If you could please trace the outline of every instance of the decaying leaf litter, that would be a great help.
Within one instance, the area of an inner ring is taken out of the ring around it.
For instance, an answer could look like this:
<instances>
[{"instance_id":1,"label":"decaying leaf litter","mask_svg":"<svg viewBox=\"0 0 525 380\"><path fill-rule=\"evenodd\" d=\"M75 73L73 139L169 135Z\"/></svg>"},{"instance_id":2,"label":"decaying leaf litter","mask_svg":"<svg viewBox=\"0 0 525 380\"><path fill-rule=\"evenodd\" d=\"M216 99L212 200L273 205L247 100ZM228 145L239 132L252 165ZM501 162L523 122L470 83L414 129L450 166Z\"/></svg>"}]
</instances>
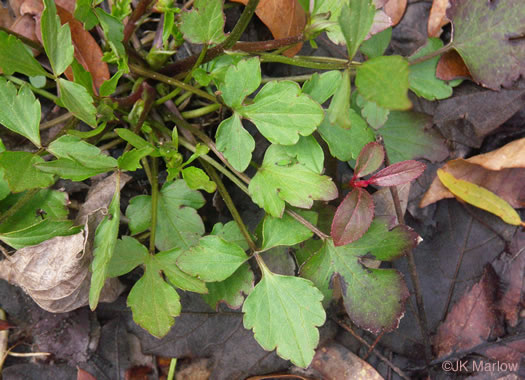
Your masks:
<instances>
[{"instance_id":1,"label":"decaying leaf litter","mask_svg":"<svg viewBox=\"0 0 525 380\"><path fill-rule=\"evenodd\" d=\"M424 241L415 250L425 303L435 356L429 368L435 378L447 378L440 365L447 358L487 359L523 363L523 233L495 217L455 200L443 200L422 209L417 207L452 195L434 187L439 167L465 179L485 185L516 208L523 207L523 133L504 123L521 108L521 82L513 83L520 73L519 64L512 60L505 61L504 75L493 75L494 67L477 63L470 36L455 41L455 46L470 70L469 76L484 87L501 90L497 92L466 84L451 98L436 103L413 101L415 110L429 114L425 129L438 125L437 133L423 135L427 148L411 154L409 158L425 158L434 163L413 185L408 200L407 220ZM6 265L7 277L22 287L44 309L63 313L58 316L40 310L18 290L2 283L7 298L12 297L3 307L17 329L11 331L11 340L32 341L35 351L50 351L55 361L43 360L38 364L8 363L3 376L14 379L37 375L58 378L70 378L76 374L75 365L81 365L77 376L93 376L98 379L146 373L153 378L163 369L159 357L208 357L210 361L195 367L195 373L214 378L244 378L256 374L295 370L273 352L263 350L249 331L243 328L242 316L231 302L234 312L219 308L218 312L190 293L182 295L183 312L169 333L159 341L133 322L122 298L97 310L98 320L89 317L85 308L73 311L78 306L87 304L88 288L79 289L77 278L86 278L90 251L89 227L82 232L41 243L40 248L22 248L12 256L12 264ZM357 379L361 371L368 371L364 378L395 376L419 376L428 370L421 355L424 342L416 326L413 301L408 297L409 307L398 329L382 337L368 360L376 369L367 366L363 360L375 336L361 332L365 342L359 343L344 332L350 327L338 308L320 331L320 343L311 372L301 374L311 378L330 378L344 372ZM427 26L420 22L420 17L428 17L430 3L410 3L398 28L394 29L394 49L423 46ZM101 179L96 186L94 181L78 212L76 226L97 219L95 226L106 216L113 192L101 189L111 178ZM71 24L75 55L82 66L94 76L93 91L97 91L109 74L97 55L88 57L86 51L98 45L95 39L77 37ZM74 244L75 248L68 251L79 264L61 268L66 276L59 279L47 278L50 273L38 273L42 260L56 260L52 254L60 254L65 244ZM15 30L24 22L31 24L20 33L40 42L34 17L43 11L39 4L25 1L21 4L26 11L17 18ZM461 21L468 13L484 12L480 3L452 1L453 5L447 12L448 19ZM404 13L404 3L390 0L384 10L393 19ZM522 52L519 44L504 42L500 58L509 55L519 57ZM395 226L390 194L386 193L386 212L377 215L388 216L383 225ZM83 191L66 184L62 208L68 195L75 201ZM116 281L103 296L113 300L123 288ZM408 141L412 137L391 128L391 141ZM89 351L85 341L97 346L90 333L102 329L96 352ZM81 336L85 345L72 350L76 355L68 357L68 349L77 336ZM395 144L387 145L387 153L403 161L405 151L394 152ZM408 270L401 259L392 263L408 279ZM501 1L497 9L510 18L505 9L513 6L512 1ZM273 216L282 216L282 207L278 204L266 211ZM121 351L132 353L133 360L121 362ZM310 259L300 270L308 272L316 263ZM434 1L431 14L443 7L443 2ZM486 149L495 139L503 139L496 149ZM305 259L317 251L302 246ZM446 79L465 77L464 71L458 71ZM108 349L115 341L123 348L114 352ZM53 346L50 341L57 338L65 344L61 347ZM128 197L139 194L140 188L128 189ZM437 16L431 28L441 27L441 17ZM268 22L263 19L275 38L280 37ZM6 145L19 143L1 135ZM56 3L71 13L71 4ZM60 281L70 282L74 277L73 286L64 287ZM523 125L518 113L512 123ZM412 131L417 131L422 123L413 122ZM422 114L412 114L413 120L421 120ZM325 247L323 252L336 251L336 247ZM122 336L107 338L114 331ZM472 34L481 25L471 25ZM501 37L487 35L490 41ZM131 274L125 281L136 281ZM339 176L350 175L343 169ZM385 141L390 137L385 127ZM121 178L123 187L129 179ZM395 124L395 117L386 122ZM410 128L410 121L401 124ZM351 351L361 355L353 358ZM348 363L356 363L349 370Z\"/></svg>"}]
</instances>

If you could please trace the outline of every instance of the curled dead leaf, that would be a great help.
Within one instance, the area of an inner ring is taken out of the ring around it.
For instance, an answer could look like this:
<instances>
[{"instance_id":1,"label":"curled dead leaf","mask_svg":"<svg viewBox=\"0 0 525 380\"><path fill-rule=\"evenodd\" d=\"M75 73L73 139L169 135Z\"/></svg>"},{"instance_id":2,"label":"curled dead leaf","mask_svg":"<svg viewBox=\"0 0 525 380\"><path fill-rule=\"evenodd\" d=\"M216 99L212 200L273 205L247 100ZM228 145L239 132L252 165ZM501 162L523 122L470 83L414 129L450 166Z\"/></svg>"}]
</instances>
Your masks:
<instances>
[{"instance_id":1,"label":"curled dead leaf","mask_svg":"<svg viewBox=\"0 0 525 380\"><path fill-rule=\"evenodd\" d=\"M509 204L515 208L525 207L525 188L522 183L525 183L525 138L512 142L494 151L466 159L458 159L447 162L441 169L451 174L456 178L468 181L483 187L491 191L507 201ZM440 180L436 177L420 202L420 207L424 207L445 198L452 198L455 196L444 187Z\"/></svg>"},{"instance_id":2,"label":"curled dead leaf","mask_svg":"<svg viewBox=\"0 0 525 380\"><path fill-rule=\"evenodd\" d=\"M98 218L93 214L86 223L82 232L69 236L59 236L37 245L20 249L16 253L0 262L0 277L15 285L20 287L42 308L53 313L67 312L89 304L88 300L90 280L90 264L92 257L92 244L96 227L94 221ZM101 301L106 302L111 302L115 300L123 289L123 285L116 279L108 279L102 292Z\"/></svg>"},{"instance_id":3,"label":"curled dead leaf","mask_svg":"<svg viewBox=\"0 0 525 380\"><path fill-rule=\"evenodd\" d=\"M35 32L36 23L32 15L26 14L17 18L11 26L10 30L16 33L33 41L39 41Z\"/></svg>"},{"instance_id":4,"label":"curled dead leaf","mask_svg":"<svg viewBox=\"0 0 525 380\"><path fill-rule=\"evenodd\" d=\"M302 33L306 24L306 14L297 0L261 0L258 5L255 12L258 17L269 29L275 39L297 36ZM287 56L291 57L298 53L302 47L302 43L299 43L286 50L283 54ZM232 1L246 5L249 0L232 0Z\"/></svg>"},{"instance_id":5,"label":"curled dead leaf","mask_svg":"<svg viewBox=\"0 0 525 380\"><path fill-rule=\"evenodd\" d=\"M384 11L390 18L393 26L397 25L401 20L405 12L407 5L407 0L389 0L384 6Z\"/></svg>"},{"instance_id":6,"label":"curled dead leaf","mask_svg":"<svg viewBox=\"0 0 525 380\"><path fill-rule=\"evenodd\" d=\"M429 17L427 27L428 37L438 37L441 35L443 26L450 22L446 15L446 10L449 5L449 0L434 0L432 6Z\"/></svg>"},{"instance_id":7,"label":"curled dead leaf","mask_svg":"<svg viewBox=\"0 0 525 380\"><path fill-rule=\"evenodd\" d=\"M436 70L436 77L443 80L466 79L472 79L471 75L463 60L459 54L454 50L452 50L442 55L438 62Z\"/></svg>"}]
</instances>

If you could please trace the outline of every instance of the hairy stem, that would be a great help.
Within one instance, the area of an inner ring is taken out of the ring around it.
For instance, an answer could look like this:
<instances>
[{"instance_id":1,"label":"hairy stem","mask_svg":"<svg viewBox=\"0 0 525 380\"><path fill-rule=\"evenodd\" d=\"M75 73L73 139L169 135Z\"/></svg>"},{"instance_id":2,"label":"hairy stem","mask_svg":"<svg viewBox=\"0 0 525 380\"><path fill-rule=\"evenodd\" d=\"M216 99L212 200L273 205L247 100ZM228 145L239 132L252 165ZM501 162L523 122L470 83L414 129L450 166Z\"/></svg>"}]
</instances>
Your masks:
<instances>
[{"instance_id":1,"label":"hairy stem","mask_svg":"<svg viewBox=\"0 0 525 380\"><path fill-rule=\"evenodd\" d=\"M208 105L197 109L195 109L188 111L181 112L181 115L186 119L196 118L209 114L218 110L221 108L221 105L217 103L213 103L215 104Z\"/></svg>"},{"instance_id":2,"label":"hairy stem","mask_svg":"<svg viewBox=\"0 0 525 380\"><path fill-rule=\"evenodd\" d=\"M262 62L276 62L296 66L315 69L322 70L339 70L348 68L348 61L340 62L322 62L310 60L302 58L292 57L292 58L284 56L271 54L267 53L260 53L259 56Z\"/></svg>"},{"instance_id":3,"label":"hairy stem","mask_svg":"<svg viewBox=\"0 0 525 380\"><path fill-rule=\"evenodd\" d=\"M409 63L410 65L414 65L431 59L435 57L443 54L451 50L452 48L452 42L450 42L450 43L442 47L441 48L426 55L418 58L412 59L409 58Z\"/></svg>"},{"instance_id":4,"label":"hairy stem","mask_svg":"<svg viewBox=\"0 0 525 380\"><path fill-rule=\"evenodd\" d=\"M235 26L228 37L223 44L224 49L230 49L238 41L248 25L259 3L259 0L249 0L245 7L243 12L240 17Z\"/></svg>"},{"instance_id":5,"label":"hairy stem","mask_svg":"<svg viewBox=\"0 0 525 380\"><path fill-rule=\"evenodd\" d=\"M155 252L155 242L157 222L158 197L159 193L158 184L158 163L156 157L152 157L151 172L151 184L152 192L151 197L152 203L150 232L149 243L149 253L153 255Z\"/></svg>"}]
</instances>

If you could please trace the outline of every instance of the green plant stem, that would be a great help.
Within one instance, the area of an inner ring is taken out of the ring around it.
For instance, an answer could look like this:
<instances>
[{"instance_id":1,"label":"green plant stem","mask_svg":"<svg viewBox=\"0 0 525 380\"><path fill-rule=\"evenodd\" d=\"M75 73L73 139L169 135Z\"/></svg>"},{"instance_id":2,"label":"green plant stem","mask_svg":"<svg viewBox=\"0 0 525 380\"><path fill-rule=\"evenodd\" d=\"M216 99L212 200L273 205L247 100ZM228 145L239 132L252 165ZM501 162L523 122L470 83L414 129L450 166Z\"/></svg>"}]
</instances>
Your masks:
<instances>
[{"instance_id":1,"label":"green plant stem","mask_svg":"<svg viewBox=\"0 0 525 380\"><path fill-rule=\"evenodd\" d=\"M30 199L41 189L30 189L20 198L18 199L16 203L12 206L4 213L0 216L0 224L2 223L15 214L28 202L30 201Z\"/></svg>"},{"instance_id":2,"label":"green plant stem","mask_svg":"<svg viewBox=\"0 0 525 380\"><path fill-rule=\"evenodd\" d=\"M431 59L435 57L443 54L451 50L453 45L452 46L452 42L451 42L446 45L440 48L439 49L419 58L413 59L408 58L409 62L410 65L414 65Z\"/></svg>"},{"instance_id":3,"label":"green plant stem","mask_svg":"<svg viewBox=\"0 0 525 380\"><path fill-rule=\"evenodd\" d=\"M73 117L73 113L68 112L44 123L40 124L40 130L45 130L53 127L59 124L68 120L72 117Z\"/></svg>"},{"instance_id":4,"label":"green plant stem","mask_svg":"<svg viewBox=\"0 0 525 380\"><path fill-rule=\"evenodd\" d=\"M233 218L237 224L241 232L253 253L256 252L257 248L255 243L252 238L235 205L232 199L220 177L212 166L202 159L198 159L203 167L212 180L216 183L218 190Z\"/></svg>"},{"instance_id":5,"label":"green plant stem","mask_svg":"<svg viewBox=\"0 0 525 380\"><path fill-rule=\"evenodd\" d=\"M167 76L162 74L157 73L143 67L133 64L129 64L130 70L134 73L141 76L152 79L178 87L182 89L196 94L215 103L219 103L218 102L215 96L211 95L204 91L176 79Z\"/></svg>"},{"instance_id":6,"label":"green plant stem","mask_svg":"<svg viewBox=\"0 0 525 380\"><path fill-rule=\"evenodd\" d=\"M173 380L174 378L177 361L177 358L172 358L170 362L170 364L169 371L167 376L167 380Z\"/></svg>"},{"instance_id":7,"label":"green plant stem","mask_svg":"<svg viewBox=\"0 0 525 380\"><path fill-rule=\"evenodd\" d=\"M221 104L215 103L196 109L195 109L188 111L181 112L181 115L186 119L197 118L206 115L215 111L216 111L221 108Z\"/></svg>"},{"instance_id":8,"label":"green plant stem","mask_svg":"<svg viewBox=\"0 0 525 380\"><path fill-rule=\"evenodd\" d=\"M417 313L417 317L423 338L425 351L425 358L427 363L431 361L432 356L431 343L430 345L428 325L420 283L413 251L409 249L406 255L409 266L409 268L411 279L414 289L416 301ZM397 218L399 224L405 224L403 212L398 192L396 186L390 186L389 189L392 196ZM378 135L378 140L383 147L385 154L385 166L387 167L391 165L384 141L381 135Z\"/></svg>"},{"instance_id":9,"label":"green plant stem","mask_svg":"<svg viewBox=\"0 0 525 380\"><path fill-rule=\"evenodd\" d=\"M288 215L292 216L295 220L299 222L309 229L314 233L320 238L323 240L330 238L330 236L324 233L311 223L300 215L294 211L289 209L285 209L285 211Z\"/></svg>"},{"instance_id":10,"label":"green plant stem","mask_svg":"<svg viewBox=\"0 0 525 380\"><path fill-rule=\"evenodd\" d=\"M249 0L244 9L239 19L228 37L222 45L225 50L229 49L234 46L237 41L239 40L249 23L259 3L259 0Z\"/></svg>"},{"instance_id":11,"label":"green plant stem","mask_svg":"<svg viewBox=\"0 0 525 380\"><path fill-rule=\"evenodd\" d=\"M59 98L56 96L45 90L39 89L33 86L29 83L23 80L13 76L6 76L6 78L10 80L12 82L19 85L27 85L33 92L38 94L56 103L57 103Z\"/></svg>"},{"instance_id":12,"label":"green plant stem","mask_svg":"<svg viewBox=\"0 0 525 380\"><path fill-rule=\"evenodd\" d=\"M248 189L236 176L225 168L218 162L208 155L203 155L199 157L207 162L224 175L228 178L241 190L245 193L249 195ZM179 136L179 143L184 147L194 153L196 150L195 146L189 142L181 136Z\"/></svg>"},{"instance_id":13,"label":"green plant stem","mask_svg":"<svg viewBox=\"0 0 525 380\"><path fill-rule=\"evenodd\" d=\"M151 199L152 203L150 232L149 245L149 253L153 255L155 252L155 243L157 220L158 196L159 195L158 182L158 163L156 157L152 157L151 172L151 186L152 190Z\"/></svg>"},{"instance_id":14,"label":"green plant stem","mask_svg":"<svg viewBox=\"0 0 525 380\"><path fill-rule=\"evenodd\" d=\"M312 79L311 78L313 74L307 74L303 75L290 76L282 77L264 77L261 79L261 83L264 84L274 80L281 81L285 80L299 82L304 82L310 79Z\"/></svg>"},{"instance_id":15,"label":"green plant stem","mask_svg":"<svg viewBox=\"0 0 525 380\"><path fill-rule=\"evenodd\" d=\"M315 69L322 70L339 70L348 68L349 64L346 60L344 63L338 62L318 62L295 57L292 58L284 56L279 55L275 55L267 53L258 53L262 63L263 62L276 62L296 66Z\"/></svg>"}]
</instances>

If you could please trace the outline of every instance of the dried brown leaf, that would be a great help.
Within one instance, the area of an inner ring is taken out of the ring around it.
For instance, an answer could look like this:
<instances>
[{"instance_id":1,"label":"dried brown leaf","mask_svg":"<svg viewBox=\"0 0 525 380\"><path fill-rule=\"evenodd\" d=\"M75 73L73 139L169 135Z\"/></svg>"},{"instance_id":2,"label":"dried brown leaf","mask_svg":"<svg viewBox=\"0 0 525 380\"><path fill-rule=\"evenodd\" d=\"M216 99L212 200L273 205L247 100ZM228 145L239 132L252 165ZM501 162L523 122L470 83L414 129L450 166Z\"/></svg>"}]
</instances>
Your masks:
<instances>
[{"instance_id":1,"label":"dried brown leaf","mask_svg":"<svg viewBox=\"0 0 525 380\"><path fill-rule=\"evenodd\" d=\"M472 79L471 75L463 60L459 54L454 50L452 50L442 55L438 62L436 70L436 77L443 80L466 79Z\"/></svg>"},{"instance_id":2,"label":"dried brown leaf","mask_svg":"<svg viewBox=\"0 0 525 380\"><path fill-rule=\"evenodd\" d=\"M434 349L437 357L441 357L459 351L464 351L485 342L487 339L501 336L504 332L502 323L495 306L498 289L498 277L491 265L487 263L482 278L466 293L465 293L448 314L445 320L438 328L437 333L433 340Z\"/></svg>"},{"instance_id":3,"label":"dried brown leaf","mask_svg":"<svg viewBox=\"0 0 525 380\"><path fill-rule=\"evenodd\" d=\"M446 15L446 10L449 5L449 0L434 0L432 6L429 17L427 27L428 37L438 37L441 35L443 26L450 22Z\"/></svg>"},{"instance_id":4,"label":"dried brown leaf","mask_svg":"<svg viewBox=\"0 0 525 380\"><path fill-rule=\"evenodd\" d=\"M77 376L77 380L97 380L95 377L88 372L80 368L78 368Z\"/></svg>"},{"instance_id":5,"label":"dried brown leaf","mask_svg":"<svg viewBox=\"0 0 525 380\"><path fill-rule=\"evenodd\" d=\"M525 183L525 138L514 141L492 152L472 157L468 159L458 159L447 162L442 168L445 171L452 174L455 178L465 180L481 186L493 192L505 200L512 206L516 208L525 207L525 188L522 183ZM440 180L436 177L420 202L420 207L424 207L435 202L445 198L452 198L455 196L443 186Z\"/></svg>"},{"instance_id":6,"label":"dried brown leaf","mask_svg":"<svg viewBox=\"0 0 525 380\"><path fill-rule=\"evenodd\" d=\"M405 12L407 5L407 0L389 0L383 8L385 12L390 18L393 26L397 25L401 20Z\"/></svg>"},{"instance_id":7,"label":"dried brown leaf","mask_svg":"<svg viewBox=\"0 0 525 380\"><path fill-rule=\"evenodd\" d=\"M59 6L57 1L57 12L63 24L68 23L70 27L72 40L75 49L74 55L77 60L92 76L94 87L98 91L103 82L109 79L109 71L107 63L102 61L103 55L102 50L89 32L85 30L82 23L75 19L69 11ZM69 80L73 80L72 68L68 68L65 73Z\"/></svg>"},{"instance_id":8,"label":"dried brown leaf","mask_svg":"<svg viewBox=\"0 0 525 380\"><path fill-rule=\"evenodd\" d=\"M34 19L31 15L27 14L17 18L16 20L11 26L10 30L16 33L33 41L38 41L37 36L35 32L36 23Z\"/></svg>"},{"instance_id":9,"label":"dried brown leaf","mask_svg":"<svg viewBox=\"0 0 525 380\"><path fill-rule=\"evenodd\" d=\"M340 344L333 342L317 349L313 360L311 366L322 375L323 378L328 379L364 380L382 380L383 378L372 366Z\"/></svg>"},{"instance_id":10,"label":"dried brown leaf","mask_svg":"<svg viewBox=\"0 0 525 380\"><path fill-rule=\"evenodd\" d=\"M476 352L483 356L502 363L520 363L525 353L525 339L520 339L508 342L502 341L489 346L485 349Z\"/></svg>"},{"instance_id":11,"label":"dried brown leaf","mask_svg":"<svg viewBox=\"0 0 525 380\"><path fill-rule=\"evenodd\" d=\"M256 9L256 14L261 21L268 27L275 39L297 36L302 33L306 24L306 14L297 0L261 0ZM291 57L298 53L302 47L302 43L299 43L286 50L283 54L287 56ZM232 1L246 5L249 0L232 0Z\"/></svg>"},{"instance_id":12,"label":"dried brown leaf","mask_svg":"<svg viewBox=\"0 0 525 380\"><path fill-rule=\"evenodd\" d=\"M372 195L373 199L374 199L375 209L374 208L375 217L381 217L381 216L389 218L389 229L400 223L397 220L397 216L393 199L389 188L381 188ZM400 199L401 207L403 215L406 211L411 184L410 182L404 184L397 187L398 194Z\"/></svg>"},{"instance_id":13,"label":"dried brown leaf","mask_svg":"<svg viewBox=\"0 0 525 380\"><path fill-rule=\"evenodd\" d=\"M10 28L12 24L13 24L15 20L11 15L8 9L0 7L0 27L5 28Z\"/></svg>"}]
</instances>

